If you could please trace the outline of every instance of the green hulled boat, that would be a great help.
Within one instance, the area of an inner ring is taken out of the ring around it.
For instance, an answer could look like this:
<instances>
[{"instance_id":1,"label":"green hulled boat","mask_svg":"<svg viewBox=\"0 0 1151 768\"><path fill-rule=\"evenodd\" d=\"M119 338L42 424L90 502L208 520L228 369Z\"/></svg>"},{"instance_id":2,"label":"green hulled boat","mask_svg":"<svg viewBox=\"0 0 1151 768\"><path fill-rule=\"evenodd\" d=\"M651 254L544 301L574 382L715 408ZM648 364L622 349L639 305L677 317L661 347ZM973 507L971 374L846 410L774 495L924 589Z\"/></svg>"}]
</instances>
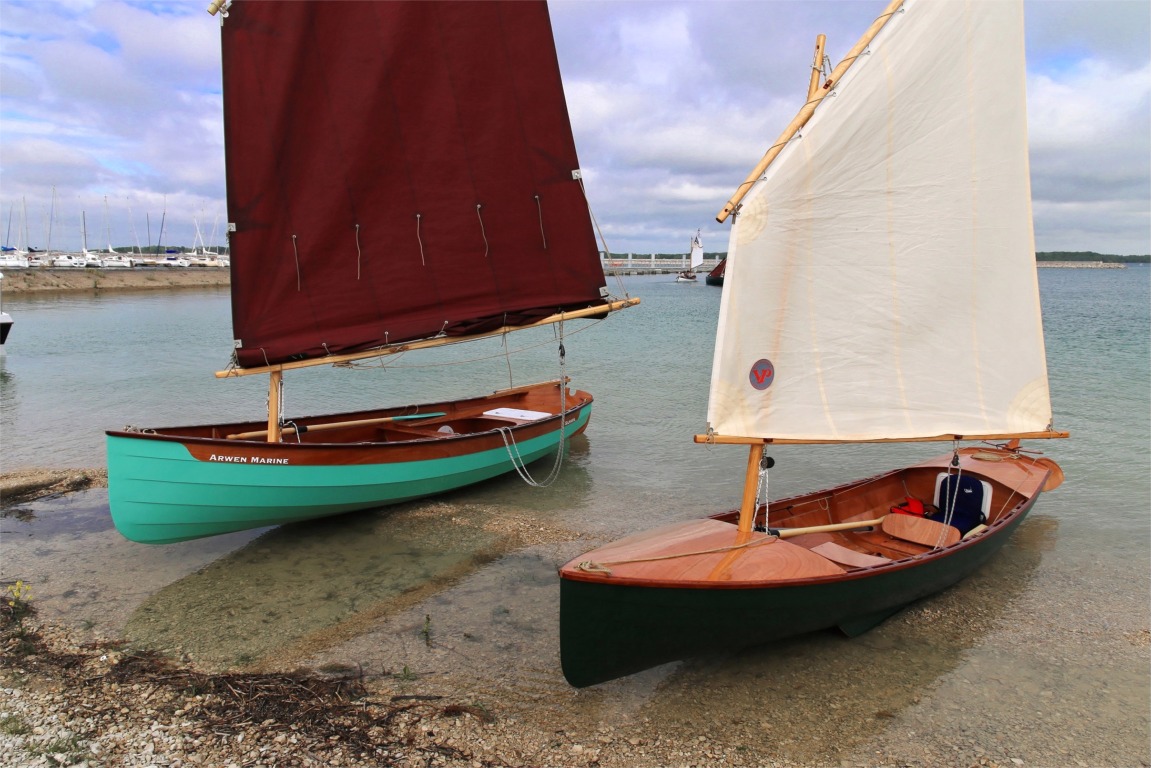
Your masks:
<instances>
[{"instance_id":1,"label":"green hulled boat","mask_svg":"<svg viewBox=\"0 0 1151 768\"><path fill-rule=\"evenodd\" d=\"M569 388L562 367L564 322L603 315L639 301L612 297L607 291L575 149L546 3L237 1L212 4L221 13L224 123L234 345L232 363L216 376L269 375L267 416L252 422L107 432L110 511L118 530L134 541L163 543L332 515L448 491L500 475L555 452L588 424L592 396ZM360 360L500 335L544 324L558 327L561 380L462 400L286 420L280 411L285 371L312 366L346 367Z\"/></svg>"},{"instance_id":2,"label":"green hulled boat","mask_svg":"<svg viewBox=\"0 0 1151 768\"><path fill-rule=\"evenodd\" d=\"M857 635L908 604L957 583L999 550L1039 497L1063 479L1058 466L1019 448L1020 439L1067 437L1053 428L1033 244L1027 148L1022 0L972 3L894 0L837 67L824 77L823 37L818 38L807 103L718 215L732 220L708 406L708 429L696 442L751 446L738 510L637 534L578 557L561 568L561 666L573 686L592 685L675 659L739 648L831 626ZM767 499L768 445L950 441L951 453L915 466L777 502Z\"/></svg>"}]
</instances>

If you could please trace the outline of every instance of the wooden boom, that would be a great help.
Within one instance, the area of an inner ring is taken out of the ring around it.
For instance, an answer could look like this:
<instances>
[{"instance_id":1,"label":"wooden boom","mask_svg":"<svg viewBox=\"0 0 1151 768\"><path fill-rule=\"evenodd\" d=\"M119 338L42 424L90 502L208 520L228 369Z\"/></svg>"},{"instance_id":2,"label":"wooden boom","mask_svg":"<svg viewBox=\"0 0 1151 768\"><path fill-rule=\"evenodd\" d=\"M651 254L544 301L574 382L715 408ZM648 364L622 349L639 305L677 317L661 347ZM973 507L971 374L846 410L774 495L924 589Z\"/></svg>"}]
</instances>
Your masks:
<instances>
[{"instance_id":1,"label":"wooden boom","mask_svg":"<svg viewBox=\"0 0 1151 768\"><path fill-rule=\"evenodd\" d=\"M440 337L381 347L350 353L249 368L238 367L216 372L217 379L275 372L324 365L333 365L395 354L411 350L442 346L501 335L511 332L555 324L567 320L594 316L620 310L640 303L640 298L630 298L603 305L558 313L529 324L503 327L489 332L455 337Z\"/></svg>"},{"instance_id":2,"label":"wooden boom","mask_svg":"<svg viewBox=\"0 0 1151 768\"><path fill-rule=\"evenodd\" d=\"M750 437L709 434L696 434L693 439L695 443L748 445L835 444L882 443L977 441L1016 439L1052 439L1069 437L1070 432L1050 430L1040 432L989 434L943 434L935 436L895 438L856 439L848 440L773 438Z\"/></svg>"}]
</instances>

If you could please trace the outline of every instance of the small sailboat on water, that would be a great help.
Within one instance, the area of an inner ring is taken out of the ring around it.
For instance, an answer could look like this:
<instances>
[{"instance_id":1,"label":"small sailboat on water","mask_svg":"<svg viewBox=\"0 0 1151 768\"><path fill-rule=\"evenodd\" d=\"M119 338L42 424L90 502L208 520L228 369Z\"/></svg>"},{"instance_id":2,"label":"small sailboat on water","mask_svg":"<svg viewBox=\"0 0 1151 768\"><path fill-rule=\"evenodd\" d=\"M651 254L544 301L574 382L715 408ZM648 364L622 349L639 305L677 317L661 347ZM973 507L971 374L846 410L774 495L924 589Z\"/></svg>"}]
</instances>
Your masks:
<instances>
[{"instance_id":1,"label":"small sailboat on water","mask_svg":"<svg viewBox=\"0 0 1151 768\"><path fill-rule=\"evenodd\" d=\"M164 543L327 516L440 493L492 478L559 451L588 424L593 396L559 379L454 401L287 419L281 412L284 373L304 366L343 366L360 360L494 336L529 327L556 326L581 317L598 318L639 301L612 298L606 290L562 88L548 11L545 3L243 1L227 4L222 20L223 91L234 335L233 365L216 376L269 375L268 412L263 421L107 432L110 513L119 532L137 542Z\"/></svg>"},{"instance_id":2,"label":"small sailboat on water","mask_svg":"<svg viewBox=\"0 0 1151 768\"><path fill-rule=\"evenodd\" d=\"M697 229L697 233L691 238L689 256L689 265L687 269L679 273L676 278L677 282L696 282L698 278L696 272L703 263L704 258L701 232Z\"/></svg>"},{"instance_id":3,"label":"small sailboat on water","mask_svg":"<svg viewBox=\"0 0 1151 768\"><path fill-rule=\"evenodd\" d=\"M982 566L1018 528L1042 491L1057 487L1063 475L1056 463L1019 447L1021 439L1067 437L1052 426L1032 232L1024 91L1023 3L894 0L824 82L812 82L807 103L717 218L733 217L710 387L707 432L694 438L700 443L750 446L739 509L634 535L583 555L561 567L561 656L564 676L575 686L591 685L674 660L744 647L823 628L838 627L851 636L865 631L912 602L949 587ZM767 499L768 445L922 442L951 442L950 453L858 481L779 500Z\"/></svg>"}]
</instances>

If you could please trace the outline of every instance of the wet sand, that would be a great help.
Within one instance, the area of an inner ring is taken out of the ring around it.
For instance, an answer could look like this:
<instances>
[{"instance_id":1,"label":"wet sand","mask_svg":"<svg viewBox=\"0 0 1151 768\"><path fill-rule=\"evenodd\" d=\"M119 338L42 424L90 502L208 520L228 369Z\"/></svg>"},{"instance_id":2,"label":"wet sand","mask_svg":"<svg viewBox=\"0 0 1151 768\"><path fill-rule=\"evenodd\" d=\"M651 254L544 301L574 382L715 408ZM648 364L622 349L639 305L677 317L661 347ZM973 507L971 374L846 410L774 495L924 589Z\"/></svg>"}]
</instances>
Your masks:
<instances>
[{"instance_id":1,"label":"wet sand","mask_svg":"<svg viewBox=\"0 0 1151 768\"><path fill-rule=\"evenodd\" d=\"M282 738L288 732L258 719L239 730L242 740L178 739L177 734L212 732L181 699L144 717L133 706L88 727L99 749L153 744L148 760L316 765L713 766L1148 766L1149 662L1146 591L1135 573L1093 564L1046 561L1059 523L1040 514L1029 519L1003 553L962 585L910 608L858 639L818 633L727 656L690 660L580 691L567 686L558 671L556 566L597 542L527 508L482 506L457 496L343 517L329 524L295 526L207 541L201 546L148 547L124 542L108 524L106 490L94 486L18 504L31 521L4 518L5 577L31 580L42 620L83 642L129 640L129 648L158 650L205 674L281 675L299 668L319 677L351 674L364 685L374 722L405 723L388 756L323 751L323 737L303 750ZM39 690L45 707L68 707L67 687L48 674L20 690L6 670L0 700L18 690L20 698L0 705L32 721ZM116 684L150 692L156 684L143 674ZM39 478L48 492L74 472ZM440 561L420 553L425 547L441 553ZM397 701L421 708L394 712Z\"/></svg>"}]
</instances>

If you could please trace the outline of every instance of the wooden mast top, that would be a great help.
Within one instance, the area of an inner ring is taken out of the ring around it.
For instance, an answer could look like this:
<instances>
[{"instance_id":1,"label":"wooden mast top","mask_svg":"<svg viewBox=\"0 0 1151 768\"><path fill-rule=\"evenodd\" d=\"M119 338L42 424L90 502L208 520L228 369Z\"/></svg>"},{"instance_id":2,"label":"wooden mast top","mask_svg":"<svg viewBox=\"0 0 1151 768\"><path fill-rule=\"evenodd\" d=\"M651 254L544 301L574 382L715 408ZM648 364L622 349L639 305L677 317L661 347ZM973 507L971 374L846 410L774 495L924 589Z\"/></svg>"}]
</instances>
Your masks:
<instances>
[{"instance_id":1,"label":"wooden mast top","mask_svg":"<svg viewBox=\"0 0 1151 768\"><path fill-rule=\"evenodd\" d=\"M751 187L760 177L786 144L808 121L821 101L831 90L859 55L902 4L905 0L892 0L884 12L876 19L856 44L835 68L815 95L811 97L752 171L717 216L716 220L721 223L733 212Z\"/></svg>"}]
</instances>

